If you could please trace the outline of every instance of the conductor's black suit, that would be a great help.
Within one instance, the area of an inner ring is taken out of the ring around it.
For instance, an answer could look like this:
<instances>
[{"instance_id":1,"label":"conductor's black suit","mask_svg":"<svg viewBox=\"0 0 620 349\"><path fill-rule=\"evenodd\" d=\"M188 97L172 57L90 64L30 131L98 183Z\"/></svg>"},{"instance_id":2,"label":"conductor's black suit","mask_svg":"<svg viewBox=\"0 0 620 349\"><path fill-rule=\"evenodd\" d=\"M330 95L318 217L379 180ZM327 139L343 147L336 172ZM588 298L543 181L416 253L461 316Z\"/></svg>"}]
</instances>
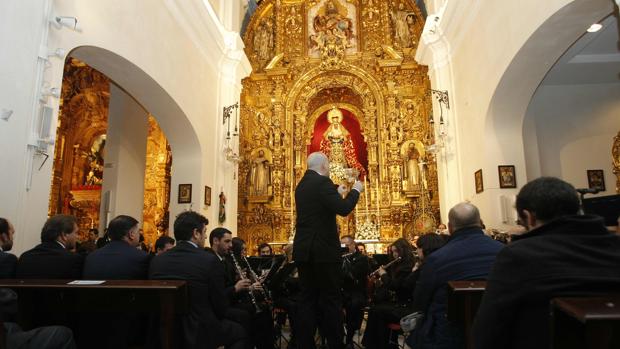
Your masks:
<instances>
[{"instance_id":1,"label":"conductor's black suit","mask_svg":"<svg viewBox=\"0 0 620 349\"><path fill-rule=\"evenodd\" d=\"M317 324L317 313L320 318L321 329L331 349L339 349L342 345L342 312L340 291L342 282L340 241L336 221L336 214L346 216L353 210L359 198L359 192L352 189L343 200L336 187L329 177L323 176L312 170L308 170L296 188L295 195L297 213L296 232L294 242L293 257L298 267L301 286L298 326L298 345L300 349L314 348L314 336Z\"/></svg>"}]
</instances>

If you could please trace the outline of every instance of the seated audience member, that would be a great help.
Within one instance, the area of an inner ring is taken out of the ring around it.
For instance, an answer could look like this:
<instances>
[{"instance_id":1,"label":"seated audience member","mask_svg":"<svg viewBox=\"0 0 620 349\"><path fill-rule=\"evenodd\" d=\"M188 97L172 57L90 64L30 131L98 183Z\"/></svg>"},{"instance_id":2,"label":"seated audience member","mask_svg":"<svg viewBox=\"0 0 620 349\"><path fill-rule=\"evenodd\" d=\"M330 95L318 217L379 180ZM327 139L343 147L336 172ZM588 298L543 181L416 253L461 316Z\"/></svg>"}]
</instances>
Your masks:
<instances>
[{"instance_id":1,"label":"seated audience member","mask_svg":"<svg viewBox=\"0 0 620 349\"><path fill-rule=\"evenodd\" d=\"M534 349L551 348L549 303L552 298L564 296L588 296L606 293L617 292L620 288L620 237L606 230L602 217L578 214L580 205L577 193L573 186L557 178L541 177L526 184L517 195L516 206L520 222L529 232L514 237L512 242L499 253L488 280L486 290L474 323L473 332L475 348L484 349L523 348Z\"/></svg>"},{"instance_id":2,"label":"seated audience member","mask_svg":"<svg viewBox=\"0 0 620 349\"><path fill-rule=\"evenodd\" d=\"M32 249L25 252L21 255L18 261L16 271L16 277L26 279L79 279L82 275L83 256L81 255L69 252L69 250L74 248L76 243L79 229L75 217L67 215L62 215L58 214L48 219L44 225L41 232L41 243Z\"/></svg>"},{"instance_id":3,"label":"seated audience member","mask_svg":"<svg viewBox=\"0 0 620 349\"><path fill-rule=\"evenodd\" d=\"M264 256L268 257L273 256L273 253L272 248L269 244L265 243L263 243L258 246L259 257L260 256Z\"/></svg>"},{"instance_id":4,"label":"seated audience member","mask_svg":"<svg viewBox=\"0 0 620 349\"><path fill-rule=\"evenodd\" d=\"M0 279L10 279L14 277L17 260L16 256L7 252L11 250L13 245L14 229L13 225L5 218L0 218Z\"/></svg>"},{"instance_id":5,"label":"seated audience member","mask_svg":"<svg viewBox=\"0 0 620 349\"><path fill-rule=\"evenodd\" d=\"M182 335L177 338L182 338L183 343L179 348L205 348L210 349L220 347L240 349L245 348L245 331L238 323L224 318L228 304L223 288L224 282L224 275L220 260L211 254L205 252L203 248L206 236L205 232L208 221L204 216L192 211L187 211L178 215L174 223L174 235L177 240L177 245L172 249L153 258L149 272L150 279L171 280L184 280L188 281L189 313L181 317Z\"/></svg>"},{"instance_id":6,"label":"seated audience member","mask_svg":"<svg viewBox=\"0 0 620 349\"><path fill-rule=\"evenodd\" d=\"M111 220L108 226L108 235L111 241L103 247L89 254L85 259L83 275L84 279L97 280L122 280L147 279L150 258L148 254L135 248L139 245L139 222L132 217L124 215L120 215Z\"/></svg>"},{"instance_id":7,"label":"seated audience member","mask_svg":"<svg viewBox=\"0 0 620 349\"><path fill-rule=\"evenodd\" d=\"M83 274L83 278L89 280L142 280L147 279L150 256L146 253L135 248L139 242L139 222L130 216L120 215L110 221L108 228L108 234L111 241L103 247L89 254L85 260ZM84 318L88 319L89 329L80 331L79 345L91 348L126 348L131 344L139 344L143 342L146 328L142 325L147 321L134 313L122 313L120 314L86 314ZM105 338L100 338L94 333L92 323L97 324L96 328L107 328ZM84 331L89 334L86 339L82 334Z\"/></svg>"},{"instance_id":8,"label":"seated audience member","mask_svg":"<svg viewBox=\"0 0 620 349\"><path fill-rule=\"evenodd\" d=\"M87 239L84 241L79 242L77 245L77 252L84 255L87 255L97 249L96 242L98 238L99 233L97 229L93 228L91 228L88 232Z\"/></svg>"},{"instance_id":9,"label":"seated audience member","mask_svg":"<svg viewBox=\"0 0 620 349\"><path fill-rule=\"evenodd\" d=\"M5 321L9 318L14 317L17 313L18 304L17 303L17 295L12 289L0 289L0 318L4 323L5 338L4 347L9 349L13 348L28 349L72 349L76 348L71 329L63 326L54 326L38 327L28 331L24 331L17 323Z\"/></svg>"},{"instance_id":10,"label":"seated audience member","mask_svg":"<svg viewBox=\"0 0 620 349\"><path fill-rule=\"evenodd\" d=\"M377 270L378 277L375 281L375 291L373 297L373 303L370 308L368 314L368 319L362 343L367 348L390 348L390 334L387 325L390 323L398 323L401 318L411 312L412 285L405 282L411 273L415 263L414 259L413 248L409 242L403 238L399 238L389 248L391 259L392 262L400 257L400 260L396 262L387 269L382 266Z\"/></svg>"},{"instance_id":11,"label":"seated audience member","mask_svg":"<svg viewBox=\"0 0 620 349\"><path fill-rule=\"evenodd\" d=\"M175 239L166 235L163 235L157 239L155 243L155 255L159 255L171 249L175 246Z\"/></svg>"},{"instance_id":12,"label":"seated audience member","mask_svg":"<svg viewBox=\"0 0 620 349\"><path fill-rule=\"evenodd\" d=\"M411 345L417 349L434 348L465 348L463 329L458 325L448 321L447 314L448 281L461 280L482 280L487 278L498 252L504 245L485 235L482 229L479 211L475 206L469 203L459 203L449 211L448 229L451 236L445 245L426 258L416 285L413 300L413 311L421 311L425 313L424 319L413 332L410 341Z\"/></svg>"},{"instance_id":13,"label":"seated audience member","mask_svg":"<svg viewBox=\"0 0 620 349\"><path fill-rule=\"evenodd\" d=\"M445 245L446 241L442 236L436 233L428 233L419 237L416 242L417 250L416 250L418 258L412 270L412 272L405 280L406 287L413 290L415 293L415 288L425 261L431 254ZM414 338L410 336L406 338L408 344Z\"/></svg>"},{"instance_id":14,"label":"seated audience member","mask_svg":"<svg viewBox=\"0 0 620 349\"><path fill-rule=\"evenodd\" d=\"M96 247L97 249L101 248L107 244L110 241L108 236L107 229L104 230L104 235L96 240Z\"/></svg>"}]
</instances>

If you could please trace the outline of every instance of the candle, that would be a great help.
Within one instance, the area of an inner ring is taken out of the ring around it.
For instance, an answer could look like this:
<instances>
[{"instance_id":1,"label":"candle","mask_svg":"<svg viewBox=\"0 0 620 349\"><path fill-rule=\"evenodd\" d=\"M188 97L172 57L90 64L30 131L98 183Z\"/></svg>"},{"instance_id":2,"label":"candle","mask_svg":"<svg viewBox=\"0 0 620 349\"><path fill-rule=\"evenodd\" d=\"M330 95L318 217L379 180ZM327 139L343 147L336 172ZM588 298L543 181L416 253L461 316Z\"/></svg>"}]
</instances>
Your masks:
<instances>
[{"instance_id":1,"label":"candle","mask_svg":"<svg viewBox=\"0 0 620 349\"><path fill-rule=\"evenodd\" d=\"M377 218L376 223L378 227L380 224L380 191L378 178L376 178L376 196L377 214Z\"/></svg>"},{"instance_id":2,"label":"candle","mask_svg":"<svg viewBox=\"0 0 620 349\"><path fill-rule=\"evenodd\" d=\"M364 194L366 213L366 221L369 221L369 217L368 200L368 191L367 180L367 176L365 176L364 179L364 186L366 189L365 191L364 189Z\"/></svg>"}]
</instances>

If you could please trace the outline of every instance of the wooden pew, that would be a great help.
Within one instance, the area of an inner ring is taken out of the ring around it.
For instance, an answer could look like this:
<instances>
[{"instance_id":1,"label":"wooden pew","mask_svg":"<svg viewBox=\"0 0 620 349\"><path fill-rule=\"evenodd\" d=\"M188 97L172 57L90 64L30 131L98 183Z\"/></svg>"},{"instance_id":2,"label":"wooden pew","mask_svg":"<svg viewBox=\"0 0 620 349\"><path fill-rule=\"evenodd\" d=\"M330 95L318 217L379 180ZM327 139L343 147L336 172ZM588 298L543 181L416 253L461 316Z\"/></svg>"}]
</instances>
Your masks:
<instances>
[{"instance_id":1,"label":"wooden pew","mask_svg":"<svg viewBox=\"0 0 620 349\"><path fill-rule=\"evenodd\" d=\"M603 349L620 348L620 294L606 296L594 297L576 297L556 298L551 301L552 313L552 340L555 348L564 348L569 349L576 348Z\"/></svg>"},{"instance_id":2,"label":"wooden pew","mask_svg":"<svg viewBox=\"0 0 620 349\"><path fill-rule=\"evenodd\" d=\"M159 313L161 342L164 349L174 348L174 335L175 315L186 313L188 308L187 291L186 282L178 280L165 281L161 280L110 280L98 285L69 285L70 280L0 280L0 288L11 288L18 294L19 311L17 321L25 329L30 329L34 322L33 316L34 312L57 313L117 313L130 312ZM42 302L41 297L48 301Z\"/></svg>"},{"instance_id":3,"label":"wooden pew","mask_svg":"<svg viewBox=\"0 0 620 349\"><path fill-rule=\"evenodd\" d=\"M474 319L476 314L486 287L486 281L448 281L449 286L447 312L448 320L454 323L462 324L464 329L465 337L468 349L473 348L472 329Z\"/></svg>"}]
</instances>

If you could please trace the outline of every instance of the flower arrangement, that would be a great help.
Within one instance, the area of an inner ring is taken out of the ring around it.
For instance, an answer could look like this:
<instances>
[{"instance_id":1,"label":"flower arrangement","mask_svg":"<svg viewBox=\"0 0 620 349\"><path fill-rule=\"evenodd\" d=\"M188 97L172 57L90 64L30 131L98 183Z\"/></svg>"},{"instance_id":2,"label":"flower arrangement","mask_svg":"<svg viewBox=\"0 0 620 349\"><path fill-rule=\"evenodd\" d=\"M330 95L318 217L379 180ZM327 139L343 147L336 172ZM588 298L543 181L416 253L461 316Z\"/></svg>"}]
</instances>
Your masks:
<instances>
[{"instance_id":1,"label":"flower arrangement","mask_svg":"<svg viewBox=\"0 0 620 349\"><path fill-rule=\"evenodd\" d=\"M379 240L380 236L379 229L378 225L368 220L362 223L357 225L356 236L356 240Z\"/></svg>"}]
</instances>

